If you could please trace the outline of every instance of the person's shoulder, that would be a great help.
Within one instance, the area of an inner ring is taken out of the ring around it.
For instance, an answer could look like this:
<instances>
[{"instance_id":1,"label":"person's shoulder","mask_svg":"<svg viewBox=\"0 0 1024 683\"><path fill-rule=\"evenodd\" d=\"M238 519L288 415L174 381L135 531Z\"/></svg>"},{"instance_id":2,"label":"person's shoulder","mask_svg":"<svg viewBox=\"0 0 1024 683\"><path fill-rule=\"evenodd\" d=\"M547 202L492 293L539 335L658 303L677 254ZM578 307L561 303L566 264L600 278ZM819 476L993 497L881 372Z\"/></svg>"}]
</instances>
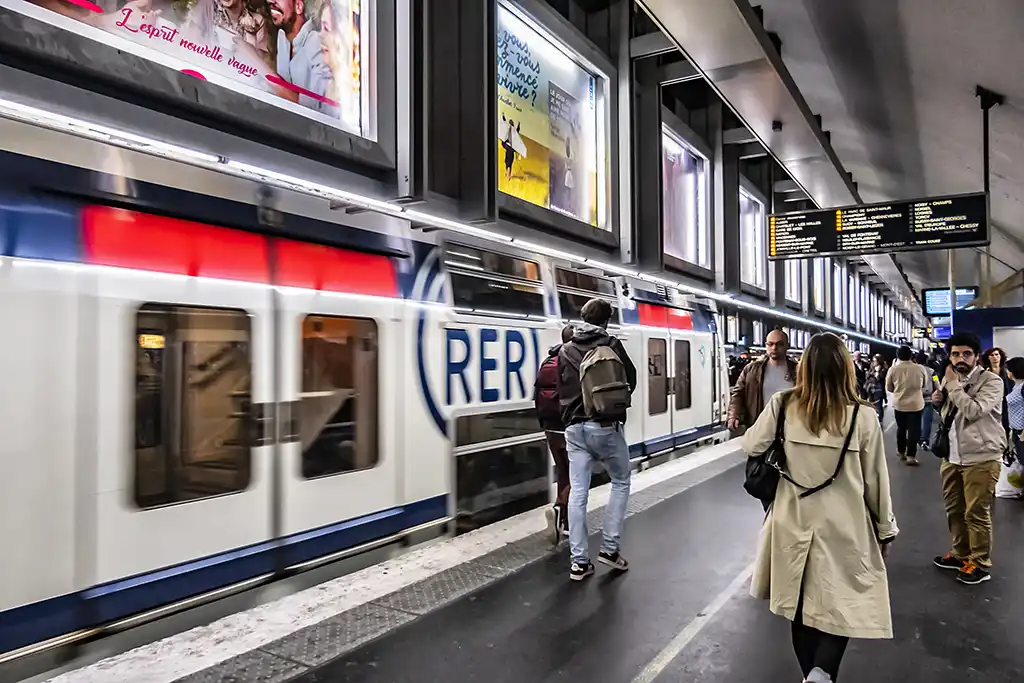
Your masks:
<instances>
[{"instance_id":1,"label":"person's shoulder","mask_svg":"<svg viewBox=\"0 0 1024 683\"><path fill-rule=\"evenodd\" d=\"M874 408L863 403L859 403L850 407L851 418L852 420L852 411L856 406L857 412L857 429L858 435L861 440L869 439L876 434L881 433L881 426L879 420L874 419Z\"/></svg>"}]
</instances>

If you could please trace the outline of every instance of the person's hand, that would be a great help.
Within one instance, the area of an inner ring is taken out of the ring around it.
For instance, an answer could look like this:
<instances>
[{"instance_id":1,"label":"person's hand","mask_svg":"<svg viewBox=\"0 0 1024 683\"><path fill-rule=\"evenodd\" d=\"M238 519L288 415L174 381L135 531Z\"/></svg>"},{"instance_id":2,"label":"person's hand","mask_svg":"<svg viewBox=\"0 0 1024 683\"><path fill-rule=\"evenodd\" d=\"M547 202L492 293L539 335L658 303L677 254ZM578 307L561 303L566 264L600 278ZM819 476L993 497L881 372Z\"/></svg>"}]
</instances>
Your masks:
<instances>
[{"instance_id":1,"label":"person's hand","mask_svg":"<svg viewBox=\"0 0 1024 683\"><path fill-rule=\"evenodd\" d=\"M944 381L947 383L959 379L958 373L956 371L953 365L949 364L946 369L944 376Z\"/></svg>"},{"instance_id":2,"label":"person's hand","mask_svg":"<svg viewBox=\"0 0 1024 683\"><path fill-rule=\"evenodd\" d=\"M729 418L727 422L727 428L734 431L739 429L739 422L737 418Z\"/></svg>"},{"instance_id":3,"label":"person's hand","mask_svg":"<svg viewBox=\"0 0 1024 683\"><path fill-rule=\"evenodd\" d=\"M889 555L891 546L894 541L889 541L880 545L881 553L883 560L887 560Z\"/></svg>"}]
</instances>

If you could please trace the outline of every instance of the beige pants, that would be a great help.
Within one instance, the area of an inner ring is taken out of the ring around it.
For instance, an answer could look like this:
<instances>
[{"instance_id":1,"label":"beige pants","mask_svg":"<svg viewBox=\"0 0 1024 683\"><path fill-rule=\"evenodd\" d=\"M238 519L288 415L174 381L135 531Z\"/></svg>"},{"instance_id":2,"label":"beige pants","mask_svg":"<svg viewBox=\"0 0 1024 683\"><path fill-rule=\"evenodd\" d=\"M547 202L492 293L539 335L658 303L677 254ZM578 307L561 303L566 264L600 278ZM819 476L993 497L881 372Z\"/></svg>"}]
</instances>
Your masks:
<instances>
[{"instance_id":1,"label":"beige pants","mask_svg":"<svg viewBox=\"0 0 1024 683\"><path fill-rule=\"evenodd\" d=\"M957 465L944 461L940 468L942 480L944 501L949 529L953 537L952 555L958 559L971 561L985 568L991 567L992 529L991 509L995 496L995 489L1000 473L1000 461L994 461L968 465Z\"/></svg>"}]
</instances>

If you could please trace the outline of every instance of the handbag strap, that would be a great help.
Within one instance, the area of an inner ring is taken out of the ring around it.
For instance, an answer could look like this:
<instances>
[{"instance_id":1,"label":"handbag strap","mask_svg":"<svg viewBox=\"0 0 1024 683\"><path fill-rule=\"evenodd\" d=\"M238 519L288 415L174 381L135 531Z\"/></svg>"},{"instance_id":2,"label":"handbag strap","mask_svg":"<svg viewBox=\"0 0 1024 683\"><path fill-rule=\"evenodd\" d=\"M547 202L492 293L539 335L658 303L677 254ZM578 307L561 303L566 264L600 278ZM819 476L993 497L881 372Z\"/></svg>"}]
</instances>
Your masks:
<instances>
[{"instance_id":1,"label":"handbag strap","mask_svg":"<svg viewBox=\"0 0 1024 683\"><path fill-rule=\"evenodd\" d=\"M847 452L856 426L857 417L860 407L860 402L854 404L854 409L851 421L851 424L841 451L835 472L823 483L800 494L799 498L805 498L826 488L835 482L842 470Z\"/></svg>"}]
</instances>

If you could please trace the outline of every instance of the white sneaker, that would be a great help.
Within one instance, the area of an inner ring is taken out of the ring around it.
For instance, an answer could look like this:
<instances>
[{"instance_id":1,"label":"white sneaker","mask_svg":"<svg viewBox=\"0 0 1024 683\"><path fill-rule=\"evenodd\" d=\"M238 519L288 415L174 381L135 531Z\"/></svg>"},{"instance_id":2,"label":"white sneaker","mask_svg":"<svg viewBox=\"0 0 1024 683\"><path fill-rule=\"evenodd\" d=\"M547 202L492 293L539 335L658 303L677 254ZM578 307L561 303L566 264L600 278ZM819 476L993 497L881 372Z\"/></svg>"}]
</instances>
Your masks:
<instances>
[{"instance_id":1,"label":"white sneaker","mask_svg":"<svg viewBox=\"0 0 1024 683\"><path fill-rule=\"evenodd\" d=\"M819 668L815 666L803 683L831 683L832 679L831 676Z\"/></svg>"}]
</instances>

